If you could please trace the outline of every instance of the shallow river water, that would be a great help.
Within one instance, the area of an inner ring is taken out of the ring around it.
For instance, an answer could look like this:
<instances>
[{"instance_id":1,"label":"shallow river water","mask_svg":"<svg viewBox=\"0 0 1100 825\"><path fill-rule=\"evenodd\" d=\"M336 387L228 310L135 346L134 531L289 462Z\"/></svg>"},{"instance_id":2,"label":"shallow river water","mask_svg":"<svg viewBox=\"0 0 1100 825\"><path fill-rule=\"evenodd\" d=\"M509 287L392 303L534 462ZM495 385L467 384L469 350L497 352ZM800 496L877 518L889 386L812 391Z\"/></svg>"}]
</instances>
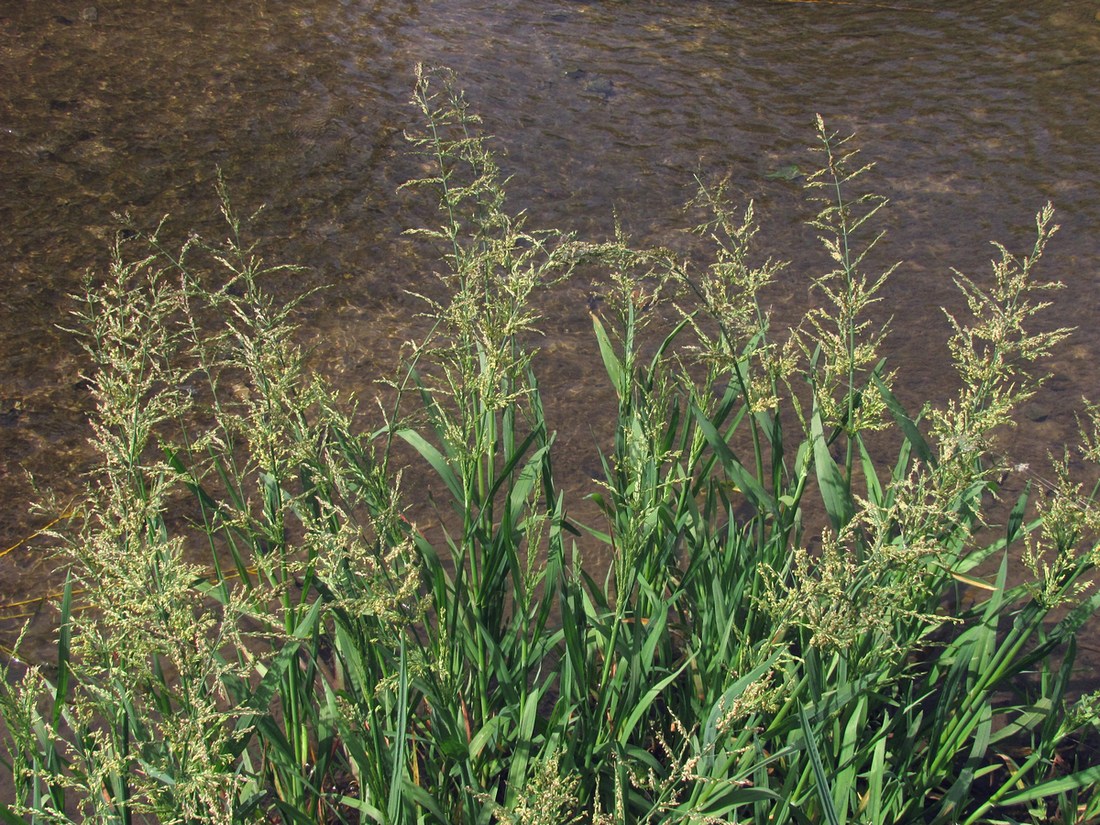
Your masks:
<instances>
[{"instance_id":1,"label":"shallow river water","mask_svg":"<svg viewBox=\"0 0 1100 825\"><path fill-rule=\"evenodd\" d=\"M170 212L169 233L220 235L213 182L220 167L242 212L267 204L256 227L269 259L302 263L308 270L277 287L284 296L324 285L305 305L300 325L319 367L368 406L375 380L392 373L402 342L417 334L416 303L406 295L431 283L431 268L401 231L432 218L425 202L396 188L417 171L402 133L416 122L409 100L416 62L452 67L501 150L513 206L528 209L533 224L574 229L586 238L607 238L618 219L637 242L683 248L692 176L729 176L734 195L755 202L763 226L761 252L792 261L772 299L778 324L796 323L809 304L808 281L828 264L803 223L810 213L797 182L773 174L792 165L808 166L815 112L841 133L854 132L866 159L877 161L873 186L890 200L878 264L902 260L883 297L894 322L888 352L905 373L909 401L945 396L952 385L944 367L948 327L939 306L959 307L950 267L980 278L988 272L994 238L1022 252L1032 242L1034 213L1050 199L1063 228L1052 244L1044 275L1065 281L1049 323L1079 328L1048 366L1054 375L1014 436L1013 459L1040 468L1046 451L1070 437L1081 395L1100 396L1100 3L1090 0L745 1L397 0L173 0L0 0L0 276L0 551L42 526L25 505L34 496L26 472L66 495L87 465L83 360L63 325L84 271L104 265L120 211L149 226ZM562 451L589 455L609 401L591 342L587 299L602 286L582 279L563 285L548 302L539 368ZM0 556L0 600L9 604L49 592L52 563L31 543ZM566 486L583 495L590 467L566 465ZM33 604L0 612L9 635ZM36 620L45 644L52 616Z\"/></svg>"}]
</instances>

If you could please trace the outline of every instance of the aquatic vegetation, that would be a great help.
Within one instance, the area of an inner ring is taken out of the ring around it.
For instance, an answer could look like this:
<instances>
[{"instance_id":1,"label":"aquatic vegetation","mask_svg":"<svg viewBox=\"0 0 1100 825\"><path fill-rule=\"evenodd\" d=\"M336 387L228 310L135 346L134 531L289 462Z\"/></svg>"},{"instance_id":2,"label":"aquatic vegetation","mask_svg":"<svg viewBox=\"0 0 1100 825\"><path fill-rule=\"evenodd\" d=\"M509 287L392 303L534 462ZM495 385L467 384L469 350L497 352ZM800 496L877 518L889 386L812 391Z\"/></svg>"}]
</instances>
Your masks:
<instances>
[{"instance_id":1,"label":"aquatic vegetation","mask_svg":"<svg viewBox=\"0 0 1100 825\"><path fill-rule=\"evenodd\" d=\"M1095 502L1061 461L1051 493L1019 498L997 526L999 480L1010 465L995 439L1042 380L1035 367L1069 332L1029 330L1050 288L1035 275L1055 227L1049 206L1037 215L1035 246L1021 257L1000 246L990 283L958 275L970 316L951 317L950 355L961 380L957 396L907 412L881 354L885 331L867 315L890 273L865 270L883 200L861 192L869 169L818 119L821 170L807 179L830 269L813 283L821 302L797 330L776 332L760 294L782 265L754 258L754 210L734 208L723 186L700 181L694 203L710 215L698 229L713 251L703 264L616 238L596 243L533 228L507 207L505 185L476 117L448 72L421 71L413 97L423 123L410 140L432 171L409 186L438 200L441 226L417 232L442 248L441 291L422 301L433 326L392 379L390 405L374 431L364 433L295 346L292 305L277 304L262 287L271 272L221 190L229 241L168 250L156 232L118 243L108 277L87 283L74 327L88 350L99 466L77 515L55 533L70 582L59 602L58 660L48 668L10 659L0 691L15 798L0 811L3 822L793 822L1085 822L1100 814L1099 771L1082 742L1100 723L1097 696L1067 700L1079 632L1100 604L1088 584L1097 562ZM609 298L591 325L616 402L614 438L599 455L601 524L576 525L554 474L557 447L537 381L535 292L550 288L582 266L605 271ZM579 547L601 542L613 559L602 583L578 562ZM1100 413L1084 406L1081 458L1100 459ZM410 518L428 479L442 502L431 525ZM897 445L890 462L876 456L884 429ZM1010 551L1031 574L1009 585Z\"/></svg>"}]
</instances>

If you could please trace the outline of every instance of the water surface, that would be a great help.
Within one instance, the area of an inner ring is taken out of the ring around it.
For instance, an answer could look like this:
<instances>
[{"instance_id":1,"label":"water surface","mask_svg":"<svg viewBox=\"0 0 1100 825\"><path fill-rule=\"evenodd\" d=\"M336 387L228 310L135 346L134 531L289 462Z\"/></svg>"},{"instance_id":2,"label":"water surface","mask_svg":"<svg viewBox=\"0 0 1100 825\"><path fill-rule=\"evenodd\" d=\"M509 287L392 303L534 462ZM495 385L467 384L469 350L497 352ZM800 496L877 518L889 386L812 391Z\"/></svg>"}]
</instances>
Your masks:
<instances>
[{"instance_id":1,"label":"water surface","mask_svg":"<svg viewBox=\"0 0 1100 825\"><path fill-rule=\"evenodd\" d=\"M813 299L806 285L828 265L803 222L811 214L797 183L767 176L784 165L809 165L815 112L844 134L854 131L867 159L877 161L875 187L892 201L877 265L903 260L884 296L894 319L890 353L910 377L903 388L910 401L947 395L953 385L943 368L948 327L939 306L959 307L950 267L976 277L987 273L993 238L1026 250L1036 209L1051 199L1062 225L1044 274L1066 283L1049 323L1080 328L1050 365L1054 376L1010 444L1015 459L1039 468L1047 451L1070 435L1081 394L1098 394L1100 238L1100 21L1095 2L979 0L968 2L727 2L460 0L405 2L349 0L125 1L0 1L0 264L5 286L0 325L0 550L42 525L23 505L34 497L26 473L70 496L87 464L83 359L63 327L84 270L104 267L118 211L150 226L170 212L169 235L181 240L189 229L220 236L212 181L220 167L243 211L267 204L257 226L269 259L302 263L308 270L277 287L285 295L324 285L303 309L302 339L341 389L371 396L375 380L392 372L402 342L417 334L416 303L405 292L430 288L431 268L401 230L431 219L429 204L396 187L418 171L402 135L415 121L408 102L416 62L453 67L502 150L513 206L529 210L533 224L576 229L586 238L606 238L618 219L637 241L691 250L681 206L691 194L693 175L728 176L737 197L755 202L764 227L761 253L793 261L771 297L778 325L797 323ZM546 302L541 375L562 452L587 457L605 425L609 395L596 368L587 304L602 285L578 278ZM32 545L0 557L0 592L12 603L48 590L52 563ZM565 484L577 498L591 485L588 465L565 459ZM52 617L38 620L46 642Z\"/></svg>"}]
</instances>

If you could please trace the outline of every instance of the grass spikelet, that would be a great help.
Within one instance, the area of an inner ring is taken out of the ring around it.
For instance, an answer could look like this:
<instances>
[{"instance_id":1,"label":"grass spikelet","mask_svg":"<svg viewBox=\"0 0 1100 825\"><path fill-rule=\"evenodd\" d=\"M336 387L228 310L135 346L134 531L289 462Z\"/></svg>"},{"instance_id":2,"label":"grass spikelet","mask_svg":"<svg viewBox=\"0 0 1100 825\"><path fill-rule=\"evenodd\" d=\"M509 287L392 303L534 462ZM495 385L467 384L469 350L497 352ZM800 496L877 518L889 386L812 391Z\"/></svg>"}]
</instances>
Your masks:
<instances>
[{"instance_id":1,"label":"grass spikelet","mask_svg":"<svg viewBox=\"0 0 1100 825\"><path fill-rule=\"evenodd\" d=\"M431 331L408 351L388 413L366 431L297 345L296 299L276 300L269 282L292 268L267 263L219 185L229 239L169 246L167 224L117 243L109 271L85 282L74 325L87 349L91 440L99 459L84 496L47 530L70 577L60 598L56 663L5 663L0 698L14 798L0 809L4 822L217 823L589 823L1028 822L1082 821L1100 812L1099 771L1082 741L1097 729L1097 696L1069 701L1079 636L1100 604L1088 585L1098 564L1096 490L1078 476L1078 458L1100 463L1099 409L1084 403L1081 442L1062 451L1050 481L1002 505L999 482L1013 458L995 442L1042 380L1042 362L1070 331L1034 332L1056 284L1035 278L1054 227L1051 208L1037 214L1035 245L1022 257L999 245L990 281L956 275L969 314L950 315L949 346L961 389L910 414L892 390L905 375L883 364L884 325L874 321L891 269L870 275L883 200L864 190L872 168L817 118L821 170L809 182L829 269L811 285L820 302L793 334L773 329L766 296L782 265L756 259L757 214L731 205L726 185L695 184L708 252L682 262L666 249L637 249L623 231L585 243L510 211L493 148L451 72L419 68L412 100L421 125L410 136L424 170L406 191L433 198L440 223L414 233L435 249L438 285L422 303ZM537 296L583 265L605 281L609 300L591 318L599 362L614 393L613 438L596 452L600 524L577 525L555 467L562 456L536 374ZM885 426L897 453L884 462L868 432ZM602 553L611 561L603 582L579 561ZM679 318L656 310L674 294Z\"/></svg>"}]
</instances>

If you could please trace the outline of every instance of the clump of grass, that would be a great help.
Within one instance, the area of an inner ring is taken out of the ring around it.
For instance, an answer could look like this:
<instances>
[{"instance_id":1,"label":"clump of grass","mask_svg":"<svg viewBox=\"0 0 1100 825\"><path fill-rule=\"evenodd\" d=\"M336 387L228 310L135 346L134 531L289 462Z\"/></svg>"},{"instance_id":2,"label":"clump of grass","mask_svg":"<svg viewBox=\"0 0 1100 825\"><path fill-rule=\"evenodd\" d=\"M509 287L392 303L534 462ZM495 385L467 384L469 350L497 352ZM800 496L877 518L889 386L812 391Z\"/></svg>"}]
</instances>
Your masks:
<instances>
[{"instance_id":1,"label":"clump of grass","mask_svg":"<svg viewBox=\"0 0 1100 825\"><path fill-rule=\"evenodd\" d=\"M89 353L93 444L101 457L77 519L56 538L71 580L61 599L56 669L10 660L0 691L15 798L0 811L4 822L818 822L1070 822L1097 816L1099 767L1073 746L1100 721L1095 696L1067 702L1078 633L1100 604L1087 584L1097 562L1095 499L1057 462L1051 494L1021 496L999 529L991 506L1007 459L993 440L1039 383L1037 365L1069 333L1029 331L1052 287L1034 275L1055 227L1049 207L1037 215L1035 247L1021 258L1000 247L990 286L958 274L970 315L951 317L949 347L962 384L957 396L910 414L881 355L887 330L869 317L889 272L865 272L881 200L856 193L870 169L818 119L822 171L810 178L828 269L813 282L823 301L793 333L774 331L762 294L782 265L754 259L755 214L729 204L724 186L697 183L712 255L701 264L615 238L590 244L562 232L533 230L508 204L489 141L449 72L420 70L412 100L423 124L411 140L431 171L408 186L438 199L441 226L417 232L440 248L440 294L422 300L433 326L393 379L394 403L373 432L357 433L342 401L308 368L294 341L293 311L262 288L270 272L220 188L230 240L215 247L194 239L172 252L155 232L118 245L108 277L86 283L75 325ZM583 265L604 270L611 296L592 328L617 403L614 440L602 451L601 523L578 529L555 482L556 447L537 378L535 295ZM449 501L430 532L410 522L401 461L435 476ZM603 583L575 562L586 542L604 543L613 561ZM1085 405L1081 454L1096 463L1100 413ZM669 330L647 324L658 302L673 300L683 315ZM867 433L888 428L899 446L888 462L875 455ZM1009 587L1010 550L1031 575Z\"/></svg>"}]
</instances>

